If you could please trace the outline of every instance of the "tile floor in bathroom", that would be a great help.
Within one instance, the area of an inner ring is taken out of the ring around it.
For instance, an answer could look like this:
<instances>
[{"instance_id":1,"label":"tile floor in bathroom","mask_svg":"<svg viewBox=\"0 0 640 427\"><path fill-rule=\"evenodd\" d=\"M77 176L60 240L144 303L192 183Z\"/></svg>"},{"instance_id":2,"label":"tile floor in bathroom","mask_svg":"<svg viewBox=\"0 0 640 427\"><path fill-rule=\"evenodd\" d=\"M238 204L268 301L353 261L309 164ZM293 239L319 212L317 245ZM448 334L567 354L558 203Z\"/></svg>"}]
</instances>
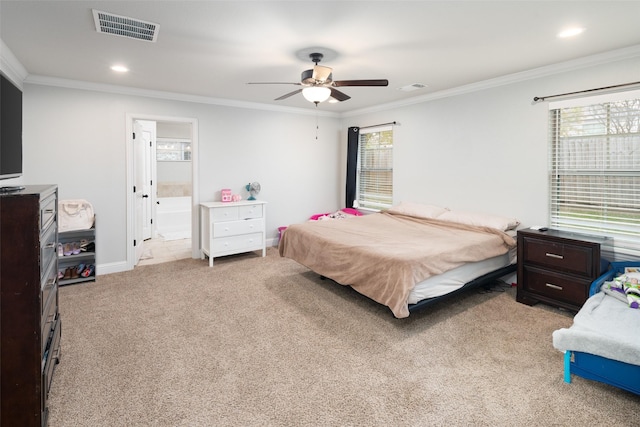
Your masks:
<instances>
[{"instance_id":1,"label":"tile floor in bathroom","mask_svg":"<svg viewBox=\"0 0 640 427\"><path fill-rule=\"evenodd\" d=\"M137 266L148 265L162 263L187 258L191 258L191 239L168 240L166 241L162 238L145 240L143 254Z\"/></svg>"}]
</instances>

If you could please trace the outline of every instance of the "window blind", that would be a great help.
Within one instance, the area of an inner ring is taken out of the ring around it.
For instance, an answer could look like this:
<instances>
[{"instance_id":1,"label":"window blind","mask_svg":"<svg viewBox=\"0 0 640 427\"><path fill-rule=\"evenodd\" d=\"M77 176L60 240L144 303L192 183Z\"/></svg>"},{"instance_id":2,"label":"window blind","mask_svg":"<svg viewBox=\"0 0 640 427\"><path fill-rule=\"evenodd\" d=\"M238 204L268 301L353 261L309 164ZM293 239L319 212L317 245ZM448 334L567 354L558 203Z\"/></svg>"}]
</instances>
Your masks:
<instances>
[{"instance_id":1,"label":"window blind","mask_svg":"<svg viewBox=\"0 0 640 427\"><path fill-rule=\"evenodd\" d=\"M640 91L635 91L624 98L617 94L614 100L593 99L591 104L584 99L573 105L550 105L549 120L550 164L550 225L555 228L611 237L611 244L602 250L618 255L636 257L640 256Z\"/></svg>"},{"instance_id":2,"label":"window blind","mask_svg":"<svg viewBox=\"0 0 640 427\"><path fill-rule=\"evenodd\" d=\"M357 178L357 194L356 199L358 207L368 209L379 210L391 207L393 200L393 133L391 125L375 128L361 129L359 139Z\"/></svg>"}]
</instances>

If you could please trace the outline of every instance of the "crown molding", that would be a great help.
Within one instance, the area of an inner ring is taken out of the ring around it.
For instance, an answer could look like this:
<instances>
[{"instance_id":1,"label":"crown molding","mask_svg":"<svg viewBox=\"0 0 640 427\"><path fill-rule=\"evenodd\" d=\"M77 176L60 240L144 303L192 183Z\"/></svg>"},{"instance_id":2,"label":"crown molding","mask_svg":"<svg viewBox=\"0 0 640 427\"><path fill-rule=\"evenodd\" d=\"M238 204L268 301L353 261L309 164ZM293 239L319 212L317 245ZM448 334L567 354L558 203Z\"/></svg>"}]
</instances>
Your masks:
<instances>
[{"instance_id":1,"label":"crown molding","mask_svg":"<svg viewBox=\"0 0 640 427\"><path fill-rule=\"evenodd\" d=\"M0 38L0 71L22 90L23 88L23 80L27 77L28 73L22 64L18 60L13 53Z\"/></svg>"},{"instance_id":2,"label":"crown molding","mask_svg":"<svg viewBox=\"0 0 640 427\"><path fill-rule=\"evenodd\" d=\"M549 76L590 67L633 58L640 56L640 44L630 47L563 62L503 76L428 94L408 99L343 113L342 117L350 117L369 113L385 111L435 100L474 92Z\"/></svg>"},{"instance_id":3,"label":"crown molding","mask_svg":"<svg viewBox=\"0 0 640 427\"><path fill-rule=\"evenodd\" d=\"M149 90L123 86L103 84L76 80L66 79L36 75L28 75L24 82L29 84L58 87L116 94L145 97L166 100L239 108L277 112L302 115L308 115L339 118L339 114L330 112L291 107L286 107L243 101L193 95L162 91Z\"/></svg>"},{"instance_id":4,"label":"crown molding","mask_svg":"<svg viewBox=\"0 0 640 427\"><path fill-rule=\"evenodd\" d=\"M101 84L75 80L35 75L30 75L0 38L0 71L22 88L23 83L119 94L194 103L303 115L314 115L335 118L343 118L400 108L430 101L474 92L594 66L634 58L640 56L640 45L633 46L525 71L511 74L403 100L340 113L291 107L287 107L251 102L150 90L114 85Z\"/></svg>"}]
</instances>

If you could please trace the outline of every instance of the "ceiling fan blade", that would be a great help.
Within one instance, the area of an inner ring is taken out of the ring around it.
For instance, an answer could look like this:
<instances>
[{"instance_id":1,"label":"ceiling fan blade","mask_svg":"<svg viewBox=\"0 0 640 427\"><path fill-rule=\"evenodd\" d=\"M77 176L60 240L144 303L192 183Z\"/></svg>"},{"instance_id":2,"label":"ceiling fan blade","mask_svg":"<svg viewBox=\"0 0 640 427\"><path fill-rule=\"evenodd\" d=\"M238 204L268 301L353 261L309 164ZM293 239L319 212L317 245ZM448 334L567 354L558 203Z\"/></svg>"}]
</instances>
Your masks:
<instances>
[{"instance_id":1,"label":"ceiling fan blade","mask_svg":"<svg viewBox=\"0 0 640 427\"><path fill-rule=\"evenodd\" d=\"M330 88L331 92L331 97L337 100L338 101L345 101L351 98L351 97L344 93L336 89Z\"/></svg>"},{"instance_id":2,"label":"ceiling fan blade","mask_svg":"<svg viewBox=\"0 0 640 427\"><path fill-rule=\"evenodd\" d=\"M372 80L348 80L334 81L332 85L336 87L351 86L388 86L388 79L374 79Z\"/></svg>"},{"instance_id":3,"label":"ceiling fan blade","mask_svg":"<svg viewBox=\"0 0 640 427\"><path fill-rule=\"evenodd\" d=\"M277 84L296 85L301 85L301 83L285 82L249 82L245 84L247 84L251 85L270 84Z\"/></svg>"},{"instance_id":4,"label":"ceiling fan blade","mask_svg":"<svg viewBox=\"0 0 640 427\"><path fill-rule=\"evenodd\" d=\"M275 99L276 100L282 100L290 97L294 95L302 92L302 89L298 89L294 91L281 96Z\"/></svg>"},{"instance_id":5,"label":"ceiling fan blade","mask_svg":"<svg viewBox=\"0 0 640 427\"><path fill-rule=\"evenodd\" d=\"M326 82L330 77L332 72L332 68L318 65L314 65L312 77L316 82Z\"/></svg>"}]
</instances>

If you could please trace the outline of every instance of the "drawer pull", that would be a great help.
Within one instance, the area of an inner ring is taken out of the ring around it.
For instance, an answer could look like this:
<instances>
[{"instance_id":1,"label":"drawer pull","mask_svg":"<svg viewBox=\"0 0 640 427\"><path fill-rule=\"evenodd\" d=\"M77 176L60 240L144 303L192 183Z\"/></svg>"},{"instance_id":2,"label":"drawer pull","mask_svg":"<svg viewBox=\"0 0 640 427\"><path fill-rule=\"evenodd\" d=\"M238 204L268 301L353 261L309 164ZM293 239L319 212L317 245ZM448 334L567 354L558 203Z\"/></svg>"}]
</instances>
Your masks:
<instances>
[{"instance_id":1,"label":"drawer pull","mask_svg":"<svg viewBox=\"0 0 640 427\"><path fill-rule=\"evenodd\" d=\"M51 249L56 247L56 243L54 242L50 243L49 243L43 248L47 249Z\"/></svg>"},{"instance_id":2,"label":"drawer pull","mask_svg":"<svg viewBox=\"0 0 640 427\"><path fill-rule=\"evenodd\" d=\"M551 253L546 253L546 256L549 257L558 259L562 259L565 258L561 255L559 255Z\"/></svg>"},{"instance_id":3,"label":"drawer pull","mask_svg":"<svg viewBox=\"0 0 640 427\"><path fill-rule=\"evenodd\" d=\"M546 283L546 286L553 289L560 290L560 291L564 289L560 286L548 283Z\"/></svg>"},{"instance_id":4,"label":"drawer pull","mask_svg":"<svg viewBox=\"0 0 640 427\"><path fill-rule=\"evenodd\" d=\"M48 214L52 214L56 211L54 209L48 208L50 209L46 209L45 208L44 213Z\"/></svg>"}]
</instances>

